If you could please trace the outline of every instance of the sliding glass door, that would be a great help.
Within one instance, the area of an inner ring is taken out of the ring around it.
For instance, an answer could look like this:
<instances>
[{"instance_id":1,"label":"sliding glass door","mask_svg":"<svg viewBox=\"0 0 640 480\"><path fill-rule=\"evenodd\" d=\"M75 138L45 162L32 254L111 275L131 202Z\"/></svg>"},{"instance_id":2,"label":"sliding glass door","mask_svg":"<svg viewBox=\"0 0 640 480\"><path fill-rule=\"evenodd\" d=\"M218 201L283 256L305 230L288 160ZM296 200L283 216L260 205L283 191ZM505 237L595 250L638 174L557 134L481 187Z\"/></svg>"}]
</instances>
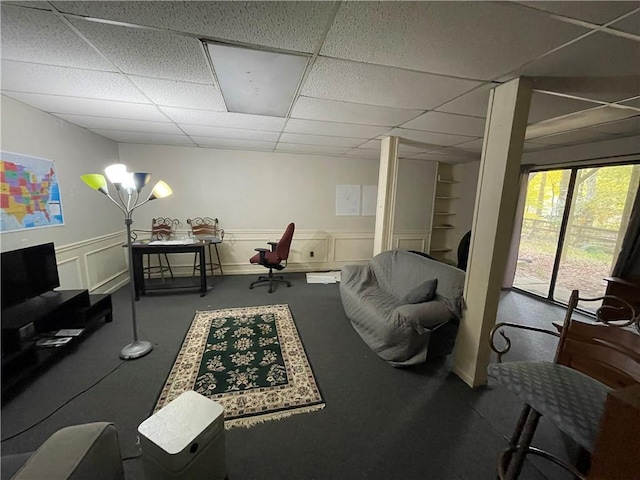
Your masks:
<instances>
[{"instance_id":1,"label":"sliding glass door","mask_svg":"<svg viewBox=\"0 0 640 480\"><path fill-rule=\"evenodd\" d=\"M567 302L572 289L580 290L581 296L594 297L604 295L606 287L605 277L609 276L622 242L640 177L640 165L621 165L532 172L529 178L514 286L519 289L563 303Z\"/></svg>"}]
</instances>

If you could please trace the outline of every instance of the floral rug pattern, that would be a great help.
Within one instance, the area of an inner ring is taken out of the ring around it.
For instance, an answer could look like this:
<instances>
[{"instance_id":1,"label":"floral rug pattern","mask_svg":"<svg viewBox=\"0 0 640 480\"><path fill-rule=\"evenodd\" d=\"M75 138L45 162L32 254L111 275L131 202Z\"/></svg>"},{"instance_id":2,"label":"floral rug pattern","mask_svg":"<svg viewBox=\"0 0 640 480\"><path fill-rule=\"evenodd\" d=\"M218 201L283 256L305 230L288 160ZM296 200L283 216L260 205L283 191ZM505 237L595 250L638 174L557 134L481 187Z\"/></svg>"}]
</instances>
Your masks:
<instances>
[{"instance_id":1,"label":"floral rug pattern","mask_svg":"<svg viewBox=\"0 0 640 480\"><path fill-rule=\"evenodd\" d=\"M187 390L193 390L221 404L225 411L225 427L250 426L264 421L317 410L325 408L288 305L270 305L197 312L159 398L154 411L158 410Z\"/></svg>"}]
</instances>

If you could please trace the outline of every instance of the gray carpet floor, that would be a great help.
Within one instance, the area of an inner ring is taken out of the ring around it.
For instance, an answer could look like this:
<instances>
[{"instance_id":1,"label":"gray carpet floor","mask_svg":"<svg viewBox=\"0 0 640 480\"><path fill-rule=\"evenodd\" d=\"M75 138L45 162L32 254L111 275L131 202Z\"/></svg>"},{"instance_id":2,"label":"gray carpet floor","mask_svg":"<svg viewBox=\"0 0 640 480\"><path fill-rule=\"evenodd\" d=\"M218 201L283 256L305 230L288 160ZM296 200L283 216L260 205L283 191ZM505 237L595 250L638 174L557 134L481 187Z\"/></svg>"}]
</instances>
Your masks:
<instances>
[{"instance_id":1,"label":"gray carpet floor","mask_svg":"<svg viewBox=\"0 0 640 480\"><path fill-rule=\"evenodd\" d=\"M123 363L118 356L121 348L132 341L128 287L113 293L114 322L100 326L70 353L38 376L1 408L2 439L33 426L23 433L2 443L2 455L33 451L51 434L63 426L95 421L112 421L117 426L123 458L138 456L137 428L150 414L196 310L276 304L289 305L326 404L325 409L247 428L236 428L226 431L227 467L229 480L342 479L494 479L497 454L505 447L521 408L519 401L498 387L471 389L451 372L450 357L409 369L393 369L373 353L353 330L342 308L338 285L306 284L304 274L288 274L292 288L281 285L270 295L265 287L247 288L255 276L216 276L206 296L187 290L149 294L137 302L139 338L153 343L154 349L148 356ZM549 326L550 322L563 319L563 310L515 292L502 294L498 320ZM555 342L532 334L514 335L515 348L511 359L552 358ZM573 447L543 418L534 443L552 451L570 455ZM536 458L526 462L522 479L569 478L556 467ZM124 461L127 480L144 479L140 457Z\"/></svg>"}]
</instances>

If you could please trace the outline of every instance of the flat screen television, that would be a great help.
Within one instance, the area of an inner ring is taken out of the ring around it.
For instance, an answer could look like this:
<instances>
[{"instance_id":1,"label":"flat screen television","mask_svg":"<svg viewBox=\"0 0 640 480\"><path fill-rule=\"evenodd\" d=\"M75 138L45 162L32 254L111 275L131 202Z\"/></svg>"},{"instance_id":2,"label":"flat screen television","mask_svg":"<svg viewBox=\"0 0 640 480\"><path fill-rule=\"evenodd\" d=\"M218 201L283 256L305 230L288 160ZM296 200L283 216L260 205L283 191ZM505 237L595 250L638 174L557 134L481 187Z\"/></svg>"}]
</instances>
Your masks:
<instances>
[{"instance_id":1,"label":"flat screen television","mask_svg":"<svg viewBox=\"0 0 640 480\"><path fill-rule=\"evenodd\" d=\"M1 307L4 309L42 294L60 286L55 253L54 242L1 253L1 276L0 280L1 290Z\"/></svg>"}]
</instances>

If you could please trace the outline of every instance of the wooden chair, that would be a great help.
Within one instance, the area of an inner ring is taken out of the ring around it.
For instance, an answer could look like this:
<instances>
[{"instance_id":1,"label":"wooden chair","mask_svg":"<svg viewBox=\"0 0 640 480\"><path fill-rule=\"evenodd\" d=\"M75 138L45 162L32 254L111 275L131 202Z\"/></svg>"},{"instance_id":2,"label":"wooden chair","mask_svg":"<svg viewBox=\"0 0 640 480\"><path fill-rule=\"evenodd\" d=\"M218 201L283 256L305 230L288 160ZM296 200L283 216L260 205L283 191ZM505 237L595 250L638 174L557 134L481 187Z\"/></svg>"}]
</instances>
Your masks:
<instances>
[{"instance_id":1,"label":"wooden chair","mask_svg":"<svg viewBox=\"0 0 640 480\"><path fill-rule=\"evenodd\" d=\"M151 241L160 240L169 240L173 236L174 232L180 225L180 221L176 219L172 219L167 217L159 217L152 220ZM152 254L147 254L147 266L142 269L146 272L149 279L153 273L159 273L163 281L165 280L164 273L168 271L172 279L174 278L167 254L157 254L157 265L151 265L151 258ZM164 262L163 264L162 257L164 257Z\"/></svg>"},{"instance_id":2,"label":"wooden chair","mask_svg":"<svg viewBox=\"0 0 640 480\"><path fill-rule=\"evenodd\" d=\"M205 217L196 217L192 219L187 219L187 223L190 225L192 234L195 239L202 242L207 243L209 254L209 261L205 263L210 269L212 277L214 274L214 270L219 269L222 276L224 275L217 245L222 243L224 238L224 229L219 228L219 223L217 218ZM199 265L196 254L194 258L193 275L199 269ZM215 250L217 262L214 262L214 258L212 254L211 245L213 245Z\"/></svg>"},{"instance_id":3,"label":"wooden chair","mask_svg":"<svg viewBox=\"0 0 640 480\"><path fill-rule=\"evenodd\" d=\"M498 475L501 480L518 478L527 453L539 455L563 467L579 479L587 480L586 473L545 451L530 445L540 418L543 414L587 452L586 456L593 452L607 396L610 392L640 383L640 315L629 303L618 298L608 296L590 299L580 298L577 290L572 292L563 324L556 327L559 332L510 323L498 323L491 332L491 347L498 355L498 363L489 365L488 370L489 377L513 393L525 403L508 448L498 458ZM502 357L509 350L511 342L504 332L504 326L544 333L560 337L554 362L515 362L501 363ZM602 306L597 310L595 323L587 323L571 319L579 301L587 302L614 300L622 302L623 307ZM498 331L506 342L506 347L501 349L495 346L495 335Z\"/></svg>"}]
</instances>

